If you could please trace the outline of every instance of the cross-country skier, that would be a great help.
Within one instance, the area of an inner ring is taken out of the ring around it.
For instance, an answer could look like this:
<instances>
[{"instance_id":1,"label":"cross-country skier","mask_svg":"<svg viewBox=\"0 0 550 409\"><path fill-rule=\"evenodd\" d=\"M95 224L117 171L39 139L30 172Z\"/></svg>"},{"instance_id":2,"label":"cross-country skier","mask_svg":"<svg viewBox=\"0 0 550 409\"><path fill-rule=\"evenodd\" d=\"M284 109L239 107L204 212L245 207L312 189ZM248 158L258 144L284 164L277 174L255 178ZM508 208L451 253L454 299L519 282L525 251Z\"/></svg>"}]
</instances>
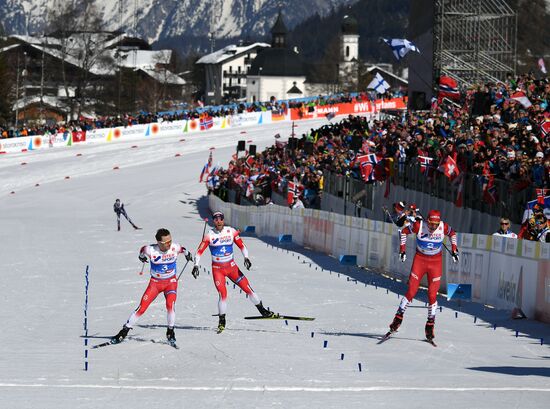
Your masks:
<instances>
[{"instance_id":1,"label":"cross-country skier","mask_svg":"<svg viewBox=\"0 0 550 409\"><path fill-rule=\"evenodd\" d=\"M416 234L416 252L409 277L407 293L401 300L393 321L390 325L390 331L387 335L397 331L402 322L405 311L417 293L421 279L427 272L428 278L428 317L425 328L426 338L431 342L434 338L434 327L437 308L437 293L440 287L440 282L442 274L442 250L444 237L447 236L451 239L452 257L455 263L459 261L456 234L452 228L441 220L440 212L432 209L428 214L427 220L419 220L404 228L400 233L400 258L403 263L406 259L406 242L408 234Z\"/></svg>"},{"instance_id":2,"label":"cross-country skier","mask_svg":"<svg viewBox=\"0 0 550 409\"><path fill-rule=\"evenodd\" d=\"M193 261L193 255L179 244L172 242L172 238L170 233L166 228L162 228L157 231L155 237L158 243L142 246L138 257L141 262L146 263L150 260L150 281L142 297L139 305L136 309L130 316L120 331L113 339L117 342L121 342L126 336L149 306L155 299L159 293L163 293L166 301L167 317L167 322L168 326L166 335L170 342L175 342L174 326L175 324L175 304L177 296L178 281L176 275L177 269L176 262L178 255L183 253L188 261Z\"/></svg>"},{"instance_id":3,"label":"cross-country skier","mask_svg":"<svg viewBox=\"0 0 550 409\"><path fill-rule=\"evenodd\" d=\"M117 198L113 206L113 209L117 216L117 230L120 231L120 216L123 215L133 227L133 228L137 230L141 228L137 227L128 216L125 210L124 205L121 201Z\"/></svg>"},{"instance_id":4,"label":"cross-country skier","mask_svg":"<svg viewBox=\"0 0 550 409\"><path fill-rule=\"evenodd\" d=\"M241 251L244 257L244 264L248 271L252 265L248 255L248 251L239 234L239 231L229 226L225 226L223 212L215 211L212 216L214 224L214 228L207 232L204 236L195 255L195 262L192 273L195 278L199 275L199 264L201 256L208 246L210 249L212 260L212 270L214 283L219 294L218 308L219 316L218 332L225 330L226 320L227 300L226 277L241 288L244 291L263 317L272 317L274 313L265 308L257 294L253 291L246 276L241 272L234 259L233 252L233 244L237 245Z\"/></svg>"}]
</instances>

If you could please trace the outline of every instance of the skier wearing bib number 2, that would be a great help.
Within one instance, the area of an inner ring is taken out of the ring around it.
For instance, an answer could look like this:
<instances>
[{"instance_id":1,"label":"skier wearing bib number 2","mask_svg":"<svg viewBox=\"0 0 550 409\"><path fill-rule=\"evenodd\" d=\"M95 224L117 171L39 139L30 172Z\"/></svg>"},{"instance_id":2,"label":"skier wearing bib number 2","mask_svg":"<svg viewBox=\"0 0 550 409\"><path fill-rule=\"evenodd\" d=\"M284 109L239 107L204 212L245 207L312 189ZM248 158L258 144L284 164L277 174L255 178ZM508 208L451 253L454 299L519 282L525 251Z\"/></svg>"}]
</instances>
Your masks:
<instances>
[{"instance_id":1,"label":"skier wearing bib number 2","mask_svg":"<svg viewBox=\"0 0 550 409\"><path fill-rule=\"evenodd\" d=\"M416 234L416 250L408 282L408 289L405 295L401 300L393 321L390 325L390 331L386 337L397 331L402 322L405 311L417 293L421 279L427 272L428 284L428 316L425 328L425 336L428 341L433 342L435 319L437 308L437 293L440 287L440 282L442 274L442 250L444 237L448 236L451 242L452 258L455 263L459 261L456 232L447 224L443 222L439 211L431 210L428 214L427 220L419 220L404 228L400 233L400 258L403 263L406 259L406 242L408 234Z\"/></svg>"},{"instance_id":2,"label":"skier wearing bib number 2","mask_svg":"<svg viewBox=\"0 0 550 409\"><path fill-rule=\"evenodd\" d=\"M200 257L209 246L212 259L212 270L214 283L219 294L218 308L219 318L218 333L222 332L225 328L226 322L227 298L226 277L241 288L256 307L262 316L266 317L270 317L275 314L264 307L259 297L252 289L247 278L240 270L235 262L233 255L233 244L237 245L243 254L245 267L249 270L252 265L248 257L248 251L239 235L239 231L224 224L224 214L218 211L213 213L214 228L205 234L200 244L195 257L195 263L192 273L195 278L199 275L199 267Z\"/></svg>"}]
</instances>

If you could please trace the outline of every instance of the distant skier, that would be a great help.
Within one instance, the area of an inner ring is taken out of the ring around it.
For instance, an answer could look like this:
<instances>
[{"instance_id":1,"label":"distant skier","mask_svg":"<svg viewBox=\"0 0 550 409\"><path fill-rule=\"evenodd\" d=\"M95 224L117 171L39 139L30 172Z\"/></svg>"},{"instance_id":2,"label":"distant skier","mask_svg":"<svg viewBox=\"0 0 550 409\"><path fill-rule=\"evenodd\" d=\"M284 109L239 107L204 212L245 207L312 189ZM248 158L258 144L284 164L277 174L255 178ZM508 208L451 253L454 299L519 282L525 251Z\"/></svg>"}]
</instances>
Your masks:
<instances>
[{"instance_id":1,"label":"distant skier","mask_svg":"<svg viewBox=\"0 0 550 409\"><path fill-rule=\"evenodd\" d=\"M141 249L138 257L141 262L146 263L150 260L150 273L151 277L148 285L142 297L139 305L136 309L130 316L120 331L112 340L116 343L121 342L154 300L161 291L165 295L167 314L167 338L170 343L175 342L174 326L175 324L175 304L177 296L178 281L176 275L177 270L176 261L179 254L184 254L187 261L193 261L193 255L179 244L172 242L172 238L170 233L167 229L162 228L157 231L155 236L157 243L144 246Z\"/></svg>"},{"instance_id":2,"label":"distant skier","mask_svg":"<svg viewBox=\"0 0 550 409\"><path fill-rule=\"evenodd\" d=\"M137 227L128 216L125 210L124 205L125 204L121 203L120 199L116 199L116 200L113 206L114 212L116 213L117 217L117 230L120 231L120 216L123 215L133 227L133 228L137 230L141 228Z\"/></svg>"},{"instance_id":3,"label":"distant skier","mask_svg":"<svg viewBox=\"0 0 550 409\"><path fill-rule=\"evenodd\" d=\"M214 228L207 232L204 236L195 255L195 262L192 273L195 278L199 275L199 264L201 256L208 246L210 249L212 260L212 270L214 283L219 294L218 308L219 316L218 332L222 332L225 328L226 322L227 298L226 277L230 279L233 283L237 285L244 291L263 317L272 317L274 313L266 309L258 296L251 288L248 280L236 264L233 255L233 244L237 245L241 251L244 257L244 264L248 271L252 265L248 257L248 251L239 234L239 231L224 224L224 214L218 211L213 213Z\"/></svg>"},{"instance_id":4,"label":"distant skier","mask_svg":"<svg viewBox=\"0 0 550 409\"><path fill-rule=\"evenodd\" d=\"M403 263L406 259L406 242L408 234L416 234L416 252L409 277L407 293L401 300L393 321L390 325L390 331L386 337L397 331L402 322L405 311L417 293L422 278L427 272L428 276L428 316L425 328L426 339L431 342L435 337L434 332L435 318L437 310L437 293L440 287L440 282L442 274L442 250L444 237L447 236L451 239L452 257L455 263L459 261L457 246L457 237L455 231L448 225L441 220L440 212L436 210L431 210L426 221L422 220L417 220L412 224L404 228L400 233L400 258Z\"/></svg>"}]
</instances>

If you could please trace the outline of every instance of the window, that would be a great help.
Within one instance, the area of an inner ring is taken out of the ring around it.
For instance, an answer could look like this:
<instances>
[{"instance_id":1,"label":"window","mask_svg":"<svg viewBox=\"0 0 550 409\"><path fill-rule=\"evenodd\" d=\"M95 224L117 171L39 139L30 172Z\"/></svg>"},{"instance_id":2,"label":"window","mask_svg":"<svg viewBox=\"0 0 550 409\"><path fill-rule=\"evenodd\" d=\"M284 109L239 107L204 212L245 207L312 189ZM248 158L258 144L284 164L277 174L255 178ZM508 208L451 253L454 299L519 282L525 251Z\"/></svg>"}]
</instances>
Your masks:
<instances>
[{"instance_id":1,"label":"window","mask_svg":"<svg viewBox=\"0 0 550 409\"><path fill-rule=\"evenodd\" d=\"M241 66L238 66L238 73L241 73Z\"/></svg>"},{"instance_id":2,"label":"window","mask_svg":"<svg viewBox=\"0 0 550 409\"><path fill-rule=\"evenodd\" d=\"M229 69L229 73L232 73L232 66L230 66Z\"/></svg>"},{"instance_id":3,"label":"window","mask_svg":"<svg viewBox=\"0 0 550 409\"><path fill-rule=\"evenodd\" d=\"M349 47L350 46L346 46L346 57L349 57L350 52Z\"/></svg>"}]
</instances>

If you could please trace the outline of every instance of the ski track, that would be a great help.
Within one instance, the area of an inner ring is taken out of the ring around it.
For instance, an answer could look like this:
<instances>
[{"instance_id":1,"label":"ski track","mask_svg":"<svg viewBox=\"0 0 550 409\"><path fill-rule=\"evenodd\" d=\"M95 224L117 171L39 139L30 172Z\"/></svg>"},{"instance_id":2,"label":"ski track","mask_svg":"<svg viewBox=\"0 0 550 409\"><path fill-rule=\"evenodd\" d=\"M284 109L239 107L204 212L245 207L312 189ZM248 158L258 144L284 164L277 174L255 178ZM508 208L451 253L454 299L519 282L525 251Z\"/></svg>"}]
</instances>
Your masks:
<instances>
[{"instance_id":1,"label":"ski track","mask_svg":"<svg viewBox=\"0 0 550 409\"><path fill-rule=\"evenodd\" d=\"M419 407L445 401L446 408L543 408L549 400L550 354L547 341L542 347L538 339L550 340L549 326L522 320L518 338L505 312L477 308L475 325L473 316L461 311L456 319L452 305L445 306L436 321L436 349L423 341L426 310L419 300L408 311L400 331L382 345L376 345L394 315L399 297L392 282L364 270L348 272L359 281L347 280L347 268L339 268L333 259L296 246L283 250L268 246L262 238L245 237L253 267L246 275L266 306L281 314L317 317L315 321L243 320L257 311L238 287L228 286L227 330L217 335L217 295L210 272L201 270L198 280L192 279L188 265L179 283L176 334L179 351L164 344L166 313L162 294L150 307L124 343L90 350L118 331L140 299L148 281L148 265L141 277L138 248L153 241L158 227L169 227L175 240L191 250L197 247L203 227L205 188L196 182L212 145L214 161L226 166L239 139L252 140L260 150L273 143L276 132L288 138L291 124L273 124L239 131L215 131L186 136L80 146L3 156L0 161L0 195L4 273L0 277L3 293L0 299L0 375L0 408L133 408L143 406L170 408L253 408L276 407L308 408ZM88 345L88 371L84 371L83 313L86 266L89 266ZM134 231L124 219L119 233L112 205L116 197L127 203L128 215L144 230ZM327 122L316 121L299 124L299 133ZM210 257L205 253L200 264L209 270ZM236 251L236 262L242 266L242 255Z\"/></svg>"}]
</instances>

